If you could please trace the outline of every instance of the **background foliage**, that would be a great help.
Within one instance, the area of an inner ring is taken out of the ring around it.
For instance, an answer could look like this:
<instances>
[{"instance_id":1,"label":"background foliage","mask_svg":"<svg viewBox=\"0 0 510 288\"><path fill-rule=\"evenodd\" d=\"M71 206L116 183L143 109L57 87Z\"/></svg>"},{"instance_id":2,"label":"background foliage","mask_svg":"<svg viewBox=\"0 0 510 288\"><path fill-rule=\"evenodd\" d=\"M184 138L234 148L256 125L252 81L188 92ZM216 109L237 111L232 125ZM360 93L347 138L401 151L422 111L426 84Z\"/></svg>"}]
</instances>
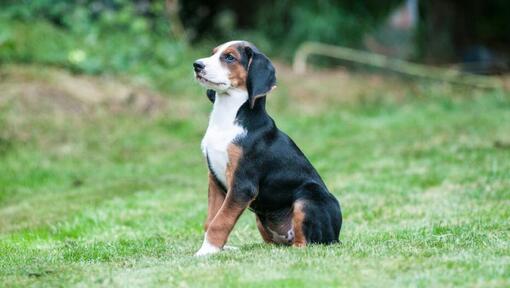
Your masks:
<instances>
[{"instance_id":1,"label":"background foliage","mask_svg":"<svg viewBox=\"0 0 510 288\"><path fill-rule=\"evenodd\" d=\"M57 0L27 0L19 1L9 0L0 4L0 62L34 62L67 67L77 71L95 74L102 72L120 72L138 75L153 82L160 88L171 89L166 82L168 76L178 81L175 87L182 88L178 82L188 71L177 68L185 66L183 60L192 58L186 45L188 41L200 50L200 43L218 43L228 39L239 38L251 40L269 54L289 60L298 45L305 41L316 41L356 48L363 48L363 36L375 31L387 17L389 11L402 2L398 0L384 1L369 0L365 1L327 0L314 1L294 0L272 1L268 0L254 1L202 1L196 0L180 1L179 14L185 29L186 40L173 35L165 8L165 1L141 0L77 0L73 1ZM510 2L501 0L484 2L476 1L420 1L420 19L416 40L415 60L439 63L462 61L468 50L482 55L489 47L508 59L509 25L506 16L510 10Z\"/></svg>"},{"instance_id":2,"label":"background foliage","mask_svg":"<svg viewBox=\"0 0 510 288\"><path fill-rule=\"evenodd\" d=\"M3 4L0 13L0 61L48 64L70 68L75 71L95 74L104 72L133 74L139 76L163 89L183 88L178 79L187 79L188 70L180 69L189 63L187 58L182 58L185 51L185 44L171 37L168 20L164 10L164 1L92 1L39 0L41 1L12 1L8 4ZM176 80L170 88L166 82L169 77Z\"/></svg>"},{"instance_id":3,"label":"background foliage","mask_svg":"<svg viewBox=\"0 0 510 288\"><path fill-rule=\"evenodd\" d=\"M217 3L202 1L183 1L182 18L185 24L193 30L194 39L200 40L208 34L219 36L225 39L236 37L240 30L244 33L253 33L258 43L264 43L267 47L280 54L293 54L293 50L304 41L317 41L354 47L359 47L363 34L375 28L378 23L385 17L390 9L400 2L395 0L387 1L364 1L326 0L316 1L294 0L272 1L267 0L242 2L229 0Z\"/></svg>"}]
</instances>

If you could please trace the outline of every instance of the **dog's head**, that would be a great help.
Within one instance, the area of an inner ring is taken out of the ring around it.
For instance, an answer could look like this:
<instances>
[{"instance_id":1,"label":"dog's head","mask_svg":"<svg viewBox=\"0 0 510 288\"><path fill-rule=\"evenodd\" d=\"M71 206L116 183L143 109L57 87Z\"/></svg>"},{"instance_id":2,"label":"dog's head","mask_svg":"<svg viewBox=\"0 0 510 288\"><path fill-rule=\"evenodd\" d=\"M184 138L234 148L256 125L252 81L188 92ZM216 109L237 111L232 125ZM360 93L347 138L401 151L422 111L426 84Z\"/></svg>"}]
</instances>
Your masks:
<instances>
[{"instance_id":1,"label":"dog's head","mask_svg":"<svg viewBox=\"0 0 510 288\"><path fill-rule=\"evenodd\" d=\"M264 96L274 88L276 80L274 67L269 59L263 54L251 43L244 41L230 41L217 47L212 50L212 56L199 59L193 63L196 78L202 86L217 92L229 94L229 90L240 89L247 92L251 107L253 106L257 98Z\"/></svg>"}]
</instances>

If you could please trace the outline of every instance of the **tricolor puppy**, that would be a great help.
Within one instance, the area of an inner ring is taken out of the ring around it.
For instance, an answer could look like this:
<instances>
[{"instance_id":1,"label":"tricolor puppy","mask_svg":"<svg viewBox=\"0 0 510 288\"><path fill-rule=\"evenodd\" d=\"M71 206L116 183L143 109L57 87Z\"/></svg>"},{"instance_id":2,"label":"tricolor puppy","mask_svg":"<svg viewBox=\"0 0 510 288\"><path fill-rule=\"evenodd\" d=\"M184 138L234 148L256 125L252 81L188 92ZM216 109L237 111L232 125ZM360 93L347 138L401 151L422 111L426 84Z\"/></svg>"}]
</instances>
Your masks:
<instances>
[{"instance_id":1,"label":"tricolor puppy","mask_svg":"<svg viewBox=\"0 0 510 288\"><path fill-rule=\"evenodd\" d=\"M219 252L224 248L229 235L240 215L248 208L256 214L257 227L264 241L268 243L291 245L300 247L310 243L328 244L338 242L342 219L339 203L329 191L317 172L293 141L285 134L277 128L273 120L265 110L266 96L275 86L275 70L270 60L248 41L232 41L214 48L210 57L200 59L193 63L196 78L200 84L207 88L207 97L214 103L208 127L202 142L202 150L209 168L208 211L205 227L205 238L202 246L196 255L205 255Z\"/></svg>"}]
</instances>

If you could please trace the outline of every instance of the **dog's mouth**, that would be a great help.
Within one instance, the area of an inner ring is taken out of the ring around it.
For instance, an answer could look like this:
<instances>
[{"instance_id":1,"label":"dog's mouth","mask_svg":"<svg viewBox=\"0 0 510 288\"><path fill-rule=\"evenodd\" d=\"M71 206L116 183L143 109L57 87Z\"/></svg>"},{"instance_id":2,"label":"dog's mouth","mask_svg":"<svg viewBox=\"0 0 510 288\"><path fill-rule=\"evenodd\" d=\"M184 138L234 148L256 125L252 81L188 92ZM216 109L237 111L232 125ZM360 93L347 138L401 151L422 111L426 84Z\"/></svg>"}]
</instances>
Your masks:
<instances>
[{"instance_id":1,"label":"dog's mouth","mask_svg":"<svg viewBox=\"0 0 510 288\"><path fill-rule=\"evenodd\" d=\"M217 86L226 85L226 83L220 82L215 82L208 79L204 77L197 74L196 77L197 80L206 84L211 84Z\"/></svg>"}]
</instances>

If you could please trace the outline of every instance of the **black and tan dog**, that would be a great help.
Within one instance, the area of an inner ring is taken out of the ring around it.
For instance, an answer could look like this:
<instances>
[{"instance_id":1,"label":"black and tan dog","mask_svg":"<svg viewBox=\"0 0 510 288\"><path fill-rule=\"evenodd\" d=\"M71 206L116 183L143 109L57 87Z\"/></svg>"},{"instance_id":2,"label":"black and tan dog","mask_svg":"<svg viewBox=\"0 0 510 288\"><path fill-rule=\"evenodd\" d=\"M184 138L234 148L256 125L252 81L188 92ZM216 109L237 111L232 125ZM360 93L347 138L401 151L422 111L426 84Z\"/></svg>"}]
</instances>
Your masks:
<instances>
[{"instance_id":1,"label":"black and tan dog","mask_svg":"<svg viewBox=\"0 0 510 288\"><path fill-rule=\"evenodd\" d=\"M205 238L202 246L196 255L206 255L221 251L226 243L229 235L239 217L247 207L256 214L257 226L265 242L298 246L304 246L308 243L328 244L338 242L342 219L339 203L328 190L317 172L293 141L276 127L274 121L265 111L266 96L275 86L275 70L269 59L250 43L245 41L231 41L213 49L212 56L200 59L193 63L196 79L207 88L207 96L214 103L207 130L202 142L202 150L206 158L209 170L208 212L205 224Z\"/></svg>"}]
</instances>

